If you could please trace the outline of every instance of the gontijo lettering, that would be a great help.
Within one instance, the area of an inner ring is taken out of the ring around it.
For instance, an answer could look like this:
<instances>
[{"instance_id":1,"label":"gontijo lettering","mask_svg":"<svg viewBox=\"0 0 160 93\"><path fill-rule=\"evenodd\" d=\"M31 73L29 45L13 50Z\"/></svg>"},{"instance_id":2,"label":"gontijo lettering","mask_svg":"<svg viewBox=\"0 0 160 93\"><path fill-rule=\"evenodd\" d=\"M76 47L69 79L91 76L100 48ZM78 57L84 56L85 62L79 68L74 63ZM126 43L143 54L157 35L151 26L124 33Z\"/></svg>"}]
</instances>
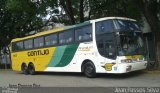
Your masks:
<instances>
[{"instance_id":1,"label":"gontijo lettering","mask_svg":"<svg viewBox=\"0 0 160 93\"><path fill-rule=\"evenodd\" d=\"M49 50L47 49L43 50L30 51L28 52L28 56L35 56L44 55L48 55L49 54Z\"/></svg>"}]
</instances>

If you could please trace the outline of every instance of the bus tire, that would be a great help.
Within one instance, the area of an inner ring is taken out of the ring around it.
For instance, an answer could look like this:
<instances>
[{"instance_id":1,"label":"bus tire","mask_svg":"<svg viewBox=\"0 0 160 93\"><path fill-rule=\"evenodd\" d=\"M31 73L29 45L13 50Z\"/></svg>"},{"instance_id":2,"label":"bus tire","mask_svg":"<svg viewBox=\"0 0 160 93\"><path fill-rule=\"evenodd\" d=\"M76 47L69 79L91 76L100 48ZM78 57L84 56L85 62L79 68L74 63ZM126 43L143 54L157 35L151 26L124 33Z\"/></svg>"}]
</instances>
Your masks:
<instances>
[{"instance_id":1,"label":"bus tire","mask_svg":"<svg viewBox=\"0 0 160 93\"><path fill-rule=\"evenodd\" d=\"M21 67L21 70L23 74L28 75L28 69L26 64L24 62Z\"/></svg>"},{"instance_id":2,"label":"bus tire","mask_svg":"<svg viewBox=\"0 0 160 93\"><path fill-rule=\"evenodd\" d=\"M96 77L96 70L94 64L92 62L89 62L85 63L83 68L83 72L88 78L92 78Z\"/></svg>"},{"instance_id":3,"label":"bus tire","mask_svg":"<svg viewBox=\"0 0 160 93\"><path fill-rule=\"evenodd\" d=\"M30 75L35 75L35 68L33 64L31 64L33 63L29 64L28 69Z\"/></svg>"}]
</instances>

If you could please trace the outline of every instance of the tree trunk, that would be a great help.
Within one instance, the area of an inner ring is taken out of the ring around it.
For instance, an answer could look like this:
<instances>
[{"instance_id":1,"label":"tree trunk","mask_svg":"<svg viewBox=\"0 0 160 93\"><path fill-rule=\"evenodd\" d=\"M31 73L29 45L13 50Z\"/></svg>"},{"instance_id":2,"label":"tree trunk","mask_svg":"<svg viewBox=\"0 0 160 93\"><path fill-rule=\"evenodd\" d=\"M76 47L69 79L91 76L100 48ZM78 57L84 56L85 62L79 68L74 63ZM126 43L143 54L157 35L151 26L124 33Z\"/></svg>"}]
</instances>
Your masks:
<instances>
[{"instance_id":1,"label":"tree trunk","mask_svg":"<svg viewBox=\"0 0 160 93\"><path fill-rule=\"evenodd\" d=\"M72 8L71 1L69 0L60 0L60 3L63 7L66 13L71 21L72 24L75 24L75 20Z\"/></svg>"},{"instance_id":2,"label":"tree trunk","mask_svg":"<svg viewBox=\"0 0 160 93\"><path fill-rule=\"evenodd\" d=\"M80 23L84 22L84 15L83 11L84 5L83 4L84 0L80 0L79 13L80 19Z\"/></svg>"}]
</instances>

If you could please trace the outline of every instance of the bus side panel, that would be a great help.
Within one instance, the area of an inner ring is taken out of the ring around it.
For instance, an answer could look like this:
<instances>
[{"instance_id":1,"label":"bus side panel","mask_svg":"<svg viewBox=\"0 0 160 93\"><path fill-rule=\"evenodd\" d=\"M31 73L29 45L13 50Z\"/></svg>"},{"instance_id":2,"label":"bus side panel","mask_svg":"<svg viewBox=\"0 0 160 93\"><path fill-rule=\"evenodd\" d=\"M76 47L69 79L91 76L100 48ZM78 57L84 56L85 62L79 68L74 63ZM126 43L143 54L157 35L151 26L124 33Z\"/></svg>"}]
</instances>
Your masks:
<instances>
[{"instance_id":1,"label":"bus side panel","mask_svg":"<svg viewBox=\"0 0 160 93\"><path fill-rule=\"evenodd\" d=\"M45 48L41 49L31 50L20 52L16 52L11 54L12 56L12 69L17 71L21 71L21 67L22 63L25 63L28 67L29 63L33 63L35 67L35 71L44 71L46 68L51 59L53 54L55 50L55 47L51 47L53 48ZM47 54L46 52L45 49L46 50L48 50Z\"/></svg>"},{"instance_id":2,"label":"bus side panel","mask_svg":"<svg viewBox=\"0 0 160 93\"><path fill-rule=\"evenodd\" d=\"M57 47L56 49L59 54L58 61L59 62L54 62L58 60L56 59L57 60L52 60L56 58L53 57L50 63L45 71L49 71L62 72L81 72L81 67L82 63L84 60L88 60L92 61L95 65L95 67L98 63L94 60L96 60L95 54L93 53L94 51L93 42L87 42L89 43L84 43L69 45L67 47L59 48L60 49L59 51ZM57 63L54 65L52 64ZM64 54L61 54L62 53Z\"/></svg>"},{"instance_id":3,"label":"bus side panel","mask_svg":"<svg viewBox=\"0 0 160 93\"><path fill-rule=\"evenodd\" d=\"M44 71L49 63L52 57L55 53L55 51L56 47L52 47L48 48L40 49L42 51L47 49L49 52L49 53L42 55L36 56L32 59L34 60L33 63L35 66L35 71Z\"/></svg>"},{"instance_id":4,"label":"bus side panel","mask_svg":"<svg viewBox=\"0 0 160 93\"><path fill-rule=\"evenodd\" d=\"M23 63L19 61L22 59L18 59L19 57L17 57L17 54L19 53L12 53L11 55L12 65L12 69L16 71L20 71L21 69L21 67L19 65ZM20 58L21 58L22 57L20 57Z\"/></svg>"},{"instance_id":5,"label":"bus side panel","mask_svg":"<svg viewBox=\"0 0 160 93\"><path fill-rule=\"evenodd\" d=\"M80 44L72 44L74 45L69 45L61 46L57 47L53 56L52 59L51 58L49 65L48 63L48 67L64 67L68 65L71 61L72 60L79 45Z\"/></svg>"},{"instance_id":6,"label":"bus side panel","mask_svg":"<svg viewBox=\"0 0 160 93\"><path fill-rule=\"evenodd\" d=\"M21 71L21 67L22 63L26 63L27 66L29 62L33 62L33 58L31 58L27 57L27 52L16 52L11 54L12 56L11 55L12 61L12 69L16 71Z\"/></svg>"}]
</instances>

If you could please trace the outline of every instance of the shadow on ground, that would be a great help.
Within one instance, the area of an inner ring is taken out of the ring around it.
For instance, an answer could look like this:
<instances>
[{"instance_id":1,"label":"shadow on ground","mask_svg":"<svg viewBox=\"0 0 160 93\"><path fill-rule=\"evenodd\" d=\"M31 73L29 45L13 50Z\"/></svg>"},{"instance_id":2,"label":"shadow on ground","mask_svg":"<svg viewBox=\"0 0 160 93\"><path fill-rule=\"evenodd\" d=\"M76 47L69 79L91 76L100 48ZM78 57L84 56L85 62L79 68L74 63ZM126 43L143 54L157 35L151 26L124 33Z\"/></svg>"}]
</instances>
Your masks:
<instances>
[{"instance_id":1,"label":"shadow on ground","mask_svg":"<svg viewBox=\"0 0 160 93\"><path fill-rule=\"evenodd\" d=\"M139 75L144 75L146 73L143 71L135 71L133 72L121 74L98 74L98 78L108 78L121 79L131 78L141 76Z\"/></svg>"},{"instance_id":2,"label":"shadow on ground","mask_svg":"<svg viewBox=\"0 0 160 93\"><path fill-rule=\"evenodd\" d=\"M136 72L132 72L123 74L97 74L96 78L107 78L110 79L108 78L117 79L121 79L137 77L146 73L143 71L134 71ZM83 77L81 78L85 77L85 75L81 73L66 72L38 72L34 75L39 76L37 75L51 76L57 76L60 77L58 76L67 77L73 76L71 77ZM21 74L23 73L18 73Z\"/></svg>"}]
</instances>

